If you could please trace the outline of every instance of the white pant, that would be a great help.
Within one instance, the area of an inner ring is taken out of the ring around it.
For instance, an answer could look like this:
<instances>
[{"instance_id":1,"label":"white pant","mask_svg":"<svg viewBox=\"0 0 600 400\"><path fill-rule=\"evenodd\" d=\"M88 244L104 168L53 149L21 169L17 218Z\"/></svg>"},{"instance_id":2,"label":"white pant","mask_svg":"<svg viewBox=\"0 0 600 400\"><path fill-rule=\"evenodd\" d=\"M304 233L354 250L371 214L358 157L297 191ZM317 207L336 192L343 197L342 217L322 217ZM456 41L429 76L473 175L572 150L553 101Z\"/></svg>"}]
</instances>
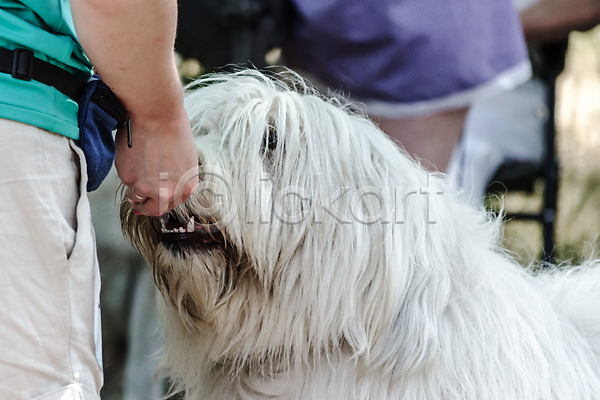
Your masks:
<instances>
[{"instance_id":1,"label":"white pant","mask_svg":"<svg viewBox=\"0 0 600 400\"><path fill-rule=\"evenodd\" d=\"M13 400L79 400L100 399L98 394L102 384L99 302L100 280L89 204L85 188L87 179L85 161L80 149L68 138L31 126L0 118L0 399Z\"/></svg>"}]
</instances>

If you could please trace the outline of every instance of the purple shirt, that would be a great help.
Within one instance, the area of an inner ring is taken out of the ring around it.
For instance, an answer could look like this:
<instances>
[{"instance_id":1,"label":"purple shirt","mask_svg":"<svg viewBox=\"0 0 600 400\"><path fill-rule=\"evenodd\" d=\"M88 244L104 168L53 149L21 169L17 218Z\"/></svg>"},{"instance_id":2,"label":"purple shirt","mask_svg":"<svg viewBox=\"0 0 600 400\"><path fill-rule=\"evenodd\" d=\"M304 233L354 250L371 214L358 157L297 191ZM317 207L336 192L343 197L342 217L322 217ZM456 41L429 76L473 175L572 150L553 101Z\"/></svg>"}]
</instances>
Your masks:
<instances>
[{"instance_id":1,"label":"purple shirt","mask_svg":"<svg viewBox=\"0 0 600 400\"><path fill-rule=\"evenodd\" d=\"M493 80L500 74L528 62L528 57L519 18L510 0L293 0L297 13L289 42L284 49L286 58L292 67L298 67L312 74L332 89L340 89L360 100L405 104L425 102L472 90Z\"/></svg>"}]
</instances>

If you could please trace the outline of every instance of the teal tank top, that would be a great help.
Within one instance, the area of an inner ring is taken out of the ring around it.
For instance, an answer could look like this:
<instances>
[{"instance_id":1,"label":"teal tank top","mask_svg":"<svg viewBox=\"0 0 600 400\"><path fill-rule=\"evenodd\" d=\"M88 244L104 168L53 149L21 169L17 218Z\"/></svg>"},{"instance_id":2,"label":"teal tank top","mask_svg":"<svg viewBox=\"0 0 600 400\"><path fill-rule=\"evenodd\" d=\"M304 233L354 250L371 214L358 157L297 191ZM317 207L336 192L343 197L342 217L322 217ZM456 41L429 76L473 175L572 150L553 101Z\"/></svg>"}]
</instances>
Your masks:
<instances>
[{"instance_id":1,"label":"teal tank top","mask_svg":"<svg viewBox=\"0 0 600 400\"><path fill-rule=\"evenodd\" d=\"M86 80L90 77L92 68L79 43L74 29L69 0L20 0L0 0L0 46L8 49L23 48L33 51L35 57L56 65ZM0 73L0 118L12 120L32 125L77 140L79 136L77 118L78 104L52 87L35 81L24 81L13 78L10 74Z\"/></svg>"}]
</instances>

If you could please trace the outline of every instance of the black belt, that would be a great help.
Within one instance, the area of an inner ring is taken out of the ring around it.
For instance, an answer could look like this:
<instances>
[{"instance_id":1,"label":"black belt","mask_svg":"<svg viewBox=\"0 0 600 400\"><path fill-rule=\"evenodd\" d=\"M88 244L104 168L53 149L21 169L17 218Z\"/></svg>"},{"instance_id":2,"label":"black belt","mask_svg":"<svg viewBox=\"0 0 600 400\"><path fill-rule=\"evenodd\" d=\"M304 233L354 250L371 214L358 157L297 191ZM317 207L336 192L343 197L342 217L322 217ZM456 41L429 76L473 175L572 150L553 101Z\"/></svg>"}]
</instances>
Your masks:
<instances>
[{"instance_id":1,"label":"black belt","mask_svg":"<svg viewBox=\"0 0 600 400\"><path fill-rule=\"evenodd\" d=\"M11 50L0 47L0 72L11 74L13 78L27 81L34 80L53 87L73 100L78 101L87 83L87 81L74 75L59 67L37 58L35 58L32 51L25 49L19 49Z\"/></svg>"}]
</instances>

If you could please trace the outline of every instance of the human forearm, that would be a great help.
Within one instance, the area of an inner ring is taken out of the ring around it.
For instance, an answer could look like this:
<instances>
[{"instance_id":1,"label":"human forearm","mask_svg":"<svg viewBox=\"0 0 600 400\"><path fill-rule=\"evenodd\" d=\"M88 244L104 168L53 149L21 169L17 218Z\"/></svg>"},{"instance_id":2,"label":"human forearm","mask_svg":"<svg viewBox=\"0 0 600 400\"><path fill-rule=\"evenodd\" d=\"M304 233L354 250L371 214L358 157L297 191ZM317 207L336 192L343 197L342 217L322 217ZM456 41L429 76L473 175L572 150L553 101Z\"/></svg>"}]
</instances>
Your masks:
<instances>
[{"instance_id":1,"label":"human forearm","mask_svg":"<svg viewBox=\"0 0 600 400\"><path fill-rule=\"evenodd\" d=\"M175 0L71 0L72 13L79 40L99 75L115 92L126 106L133 120L141 118L148 119L167 119L181 107L182 97L182 90L177 73L173 56L173 49L177 20L177 4Z\"/></svg>"},{"instance_id":2,"label":"human forearm","mask_svg":"<svg viewBox=\"0 0 600 400\"><path fill-rule=\"evenodd\" d=\"M183 105L183 91L175 66L173 50L177 17L177 0L70 0L76 30L82 46L98 73L125 105L132 122L133 147L128 149L122 130L117 134L115 165L120 179L128 188L127 194L137 212L149 215L157 215L168 211L186 199L197 183L197 177L186 178L186 173L197 166L197 155L189 121ZM174 193L182 178L186 179L183 186L183 193Z\"/></svg>"},{"instance_id":3,"label":"human forearm","mask_svg":"<svg viewBox=\"0 0 600 400\"><path fill-rule=\"evenodd\" d=\"M531 43L540 43L565 40L570 32L574 30L584 31L592 28L600 22L600 0L542 0L521 13L521 18L526 38Z\"/></svg>"}]
</instances>

